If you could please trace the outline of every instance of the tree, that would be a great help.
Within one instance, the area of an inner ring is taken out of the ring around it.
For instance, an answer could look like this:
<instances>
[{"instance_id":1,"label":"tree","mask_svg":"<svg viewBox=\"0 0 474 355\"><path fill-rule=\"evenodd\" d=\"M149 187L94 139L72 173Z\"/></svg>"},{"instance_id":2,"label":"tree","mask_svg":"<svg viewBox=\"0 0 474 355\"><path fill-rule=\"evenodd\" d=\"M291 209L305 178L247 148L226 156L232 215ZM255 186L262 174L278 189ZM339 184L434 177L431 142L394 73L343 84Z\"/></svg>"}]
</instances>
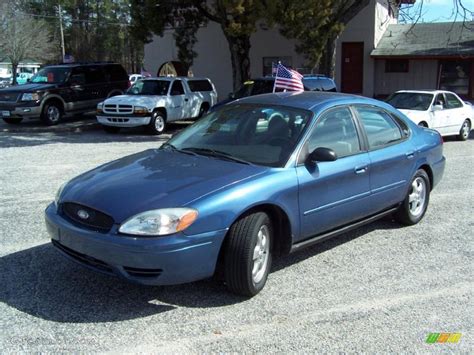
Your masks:
<instances>
[{"instance_id":1,"label":"tree","mask_svg":"<svg viewBox=\"0 0 474 355\"><path fill-rule=\"evenodd\" d=\"M21 13L13 2L5 2L0 5L0 26L2 34L0 38L0 54L5 58L9 60L12 66L13 85L17 85L16 76L18 65L23 61L28 59L43 60L49 60L57 55L57 48L52 44L47 24L43 21L32 18Z\"/></svg>"},{"instance_id":2,"label":"tree","mask_svg":"<svg viewBox=\"0 0 474 355\"><path fill-rule=\"evenodd\" d=\"M264 2L260 0L213 0L209 5L206 1L194 0L193 3L206 18L219 24L227 40L231 56L233 83L235 91L244 82L250 78L250 60L249 55L251 46L250 39L251 35L257 30L257 22L265 17L266 8Z\"/></svg>"},{"instance_id":3,"label":"tree","mask_svg":"<svg viewBox=\"0 0 474 355\"><path fill-rule=\"evenodd\" d=\"M343 31L346 24L366 6L370 3L370 0L278 0L273 2L274 6L270 15L270 21L275 21L279 26L283 36L296 39L298 43L296 47L297 52L305 56L307 63L313 70L318 68L318 71L330 76L334 76L334 62L337 36Z\"/></svg>"}]
</instances>

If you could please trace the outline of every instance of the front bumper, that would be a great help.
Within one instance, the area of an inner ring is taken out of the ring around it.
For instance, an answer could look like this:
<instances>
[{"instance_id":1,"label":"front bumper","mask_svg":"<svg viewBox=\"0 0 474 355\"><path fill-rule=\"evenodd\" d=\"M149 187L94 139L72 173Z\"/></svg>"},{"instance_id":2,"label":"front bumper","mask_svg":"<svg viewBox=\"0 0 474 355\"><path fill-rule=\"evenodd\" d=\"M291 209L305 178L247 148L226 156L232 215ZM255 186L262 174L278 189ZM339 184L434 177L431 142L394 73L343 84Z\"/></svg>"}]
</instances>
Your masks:
<instances>
[{"instance_id":1,"label":"front bumper","mask_svg":"<svg viewBox=\"0 0 474 355\"><path fill-rule=\"evenodd\" d=\"M433 174L433 184L432 188L434 188L441 180L444 174L446 159L443 155L442 158L437 162L436 162L431 166Z\"/></svg>"},{"instance_id":2,"label":"front bumper","mask_svg":"<svg viewBox=\"0 0 474 355\"><path fill-rule=\"evenodd\" d=\"M78 227L58 215L54 204L50 204L45 211L46 226L55 247L70 259L96 271L121 277L132 282L149 285L166 285L186 283L210 277L214 273L220 248L227 230L221 230L195 235L186 235L182 233L160 237L138 238L116 234L117 226L114 227L110 233L101 233Z\"/></svg>"},{"instance_id":3,"label":"front bumper","mask_svg":"<svg viewBox=\"0 0 474 355\"><path fill-rule=\"evenodd\" d=\"M0 118L38 118L41 114L41 106L32 106L32 102L25 102L23 103L0 103ZM3 112L8 112L8 115L4 115Z\"/></svg>"},{"instance_id":4,"label":"front bumper","mask_svg":"<svg viewBox=\"0 0 474 355\"><path fill-rule=\"evenodd\" d=\"M116 116L110 116L102 115L97 117L97 119L100 124L110 126L129 128L134 127L145 126L150 123L151 117L149 116L144 117L122 116L124 117Z\"/></svg>"}]
</instances>

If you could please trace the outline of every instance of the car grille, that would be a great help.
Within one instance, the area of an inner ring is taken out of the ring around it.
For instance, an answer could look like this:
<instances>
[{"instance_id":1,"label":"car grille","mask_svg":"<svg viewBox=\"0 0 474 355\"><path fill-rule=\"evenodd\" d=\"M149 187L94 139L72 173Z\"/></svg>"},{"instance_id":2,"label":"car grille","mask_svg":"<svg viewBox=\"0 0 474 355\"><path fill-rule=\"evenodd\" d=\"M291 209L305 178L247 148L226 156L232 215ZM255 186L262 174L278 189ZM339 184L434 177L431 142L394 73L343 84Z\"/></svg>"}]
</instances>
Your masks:
<instances>
[{"instance_id":1,"label":"car grille","mask_svg":"<svg viewBox=\"0 0 474 355\"><path fill-rule=\"evenodd\" d=\"M61 211L63 216L74 223L80 226L96 231L105 233L109 231L112 227L114 223L113 218L104 213L91 208L74 203L64 202L66 203L61 204ZM81 213L84 217L80 218Z\"/></svg>"},{"instance_id":2,"label":"car grille","mask_svg":"<svg viewBox=\"0 0 474 355\"><path fill-rule=\"evenodd\" d=\"M105 104L103 108L103 112L105 113L120 114L129 114L133 113L133 106L131 105L125 105L109 104Z\"/></svg>"},{"instance_id":3,"label":"car grille","mask_svg":"<svg viewBox=\"0 0 474 355\"><path fill-rule=\"evenodd\" d=\"M113 123L125 123L129 122L130 119L126 118L107 118L107 121Z\"/></svg>"},{"instance_id":4,"label":"car grille","mask_svg":"<svg viewBox=\"0 0 474 355\"><path fill-rule=\"evenodd\" d=\"M15 102L18 100L19 94L17 93L0 93L0 102Z\"/></svg>"},{"instance_id":5,"label":"car grille","mask_svg":"<svg viewBox=\"0 0 474 355\"><path fill-rule=\"evenodd\" d=\"M113 273L112 268L105 262L100 260L78 252L66 247L55 240L52 240L52 244L57 248L75 260L81 263L92 267L107 273Z\"/></svg>"}]
</instances>

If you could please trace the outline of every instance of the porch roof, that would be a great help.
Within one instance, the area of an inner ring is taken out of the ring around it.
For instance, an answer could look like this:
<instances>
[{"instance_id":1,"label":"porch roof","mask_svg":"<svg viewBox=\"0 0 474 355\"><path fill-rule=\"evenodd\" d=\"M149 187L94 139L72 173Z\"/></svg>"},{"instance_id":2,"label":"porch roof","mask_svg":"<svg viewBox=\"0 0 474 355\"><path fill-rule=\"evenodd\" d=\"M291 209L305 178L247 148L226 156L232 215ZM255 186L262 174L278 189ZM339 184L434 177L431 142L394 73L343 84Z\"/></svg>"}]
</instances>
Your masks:
<instances>
[{"instance_id":1,"label":"porch roof","mask_svg":"<svg viewBox=\"0 0 474 355\"><path fill-rule=\"evenodd\" d=\"M375 58L388 57L397 57L424 58L443 57L474 58L474 21L468 22L453 22L431 23L405 24L397 24L389 25L378 45L371 53L371 56Z\"/></svg>"}]
</instances>

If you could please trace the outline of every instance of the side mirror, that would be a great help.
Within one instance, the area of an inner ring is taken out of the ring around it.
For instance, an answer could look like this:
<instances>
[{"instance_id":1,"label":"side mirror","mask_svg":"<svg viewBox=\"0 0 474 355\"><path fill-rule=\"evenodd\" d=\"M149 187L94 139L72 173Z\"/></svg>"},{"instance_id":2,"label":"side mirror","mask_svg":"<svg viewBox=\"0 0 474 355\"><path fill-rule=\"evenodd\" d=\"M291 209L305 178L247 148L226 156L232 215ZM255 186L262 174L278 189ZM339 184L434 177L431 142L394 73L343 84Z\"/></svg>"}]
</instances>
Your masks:
<instances>
[{"instance_id":1,"label":"side mirror","mask_svg":"<svg viewBox=\"0 0 474 355\"><path fill-rule=\"evenodd\" d=\"M444 105L440 104L436 103L438 104L433 105L433 111L438 111L443 110L443 106Z\"/></svg>"},{"instance_id":2,"label":"side mirror","mask_svg":"<svg viewBox=\"0 0 474 355\"><path fill-rule=\"evenodd\" d=\"M228 98L232 100L235 99L235 96L233 92L231 92L230 94L229 92Z\"/></svg>"},{"instance_id":3,"label":"side mirror","mask_svg":"<svg viewBox=\"0 0 474 355\"><path fill-rule=\"evenodd\" d=\"M324 147L319 147L314 150L314 151L310 153L308 157L309 161L314 162L322 162L333 161L337 160L337 154L332 149Z\"/></svg>"}]
</instances>

